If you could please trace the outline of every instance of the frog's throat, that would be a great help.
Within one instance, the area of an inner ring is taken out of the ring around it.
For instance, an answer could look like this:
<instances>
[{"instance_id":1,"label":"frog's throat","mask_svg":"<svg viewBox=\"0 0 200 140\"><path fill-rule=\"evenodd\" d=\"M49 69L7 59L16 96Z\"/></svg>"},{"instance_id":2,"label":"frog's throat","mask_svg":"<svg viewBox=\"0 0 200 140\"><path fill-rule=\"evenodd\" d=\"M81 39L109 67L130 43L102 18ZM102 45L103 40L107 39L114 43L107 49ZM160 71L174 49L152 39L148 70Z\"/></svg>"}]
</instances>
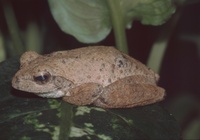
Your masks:
<instances>
[{"instance_id":1,"label":"frog's throat","mask_svg":"<svg viewBox=\"0 0 200 140\"><path fill-rule=\"evenodd\" d=\"M41 97L48 98L59 98L65 96L65 93L63 91L59 90L57 91L55 91L43 93L37 93L36 95Z\"/></svg>"}]
</instances>

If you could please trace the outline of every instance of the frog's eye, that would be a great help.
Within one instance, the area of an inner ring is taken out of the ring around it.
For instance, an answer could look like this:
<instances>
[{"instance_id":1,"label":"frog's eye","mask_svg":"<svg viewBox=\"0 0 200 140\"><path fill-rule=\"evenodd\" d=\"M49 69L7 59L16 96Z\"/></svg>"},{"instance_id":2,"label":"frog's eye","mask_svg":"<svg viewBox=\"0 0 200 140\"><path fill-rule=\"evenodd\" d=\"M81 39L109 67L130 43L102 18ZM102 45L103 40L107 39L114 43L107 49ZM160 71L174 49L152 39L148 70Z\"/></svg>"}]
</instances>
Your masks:
<instances>
[{"instance_id":1,"label":"frog's eye","mask_svg":"<svg viewBox=\"0 0 200 140\"><path fill-rule=\"evenodd\" d=\"M38 76L33 76L34 81L39 84L44 84L48 82L50 80L51 76L49 73L44 73L46 74L36 75Z\"/></svg>"}]
</instances>

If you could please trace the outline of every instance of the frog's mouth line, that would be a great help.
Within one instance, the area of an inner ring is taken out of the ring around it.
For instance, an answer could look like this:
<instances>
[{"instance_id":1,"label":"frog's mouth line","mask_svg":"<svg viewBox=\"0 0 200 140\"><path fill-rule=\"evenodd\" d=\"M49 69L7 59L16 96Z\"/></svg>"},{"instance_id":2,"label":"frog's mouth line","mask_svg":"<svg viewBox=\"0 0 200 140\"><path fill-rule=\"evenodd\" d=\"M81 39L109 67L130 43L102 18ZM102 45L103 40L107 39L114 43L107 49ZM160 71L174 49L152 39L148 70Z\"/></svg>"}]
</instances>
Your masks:
<instances>
[{"instance_id":1,"label":"frog's mouth line","mask_svg":"<svg viewBox=\"0 0 200 140\"><path fill-rule=\"evenodd\" d=\"M35 94L38 96L46 98L59 98L65 96L65 93L60 90L56 91L50 92Z\"/></svg>"}]
</instances>

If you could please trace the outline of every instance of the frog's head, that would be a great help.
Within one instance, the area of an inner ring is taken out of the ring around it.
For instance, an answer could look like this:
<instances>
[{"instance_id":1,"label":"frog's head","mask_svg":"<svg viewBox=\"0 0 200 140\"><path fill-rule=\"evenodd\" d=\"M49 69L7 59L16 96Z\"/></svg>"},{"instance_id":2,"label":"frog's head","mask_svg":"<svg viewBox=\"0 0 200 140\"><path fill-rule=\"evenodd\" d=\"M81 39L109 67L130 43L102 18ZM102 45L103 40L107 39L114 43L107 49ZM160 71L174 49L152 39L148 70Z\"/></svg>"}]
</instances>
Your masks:
<instances>
[{"instance_id":1,"label":"frog's head","mask_svg":"<svg viewBox=\"0 0 200 140\"><path fill-rule=\"evenodd\" d=\"M66 95L67 91L73 84L72 82L62 77L63 72L62 71L58 66L54 65L54 63L50 58L52 57L46 56L42 56L38 54L35 52L26 52L21 56L20 61L20 69L15 75L12 80L12 86L16 89L24 91L29 92L35 93L36 95L44 97L57 98L62 97Z\"/></svg>"}]
</instances>

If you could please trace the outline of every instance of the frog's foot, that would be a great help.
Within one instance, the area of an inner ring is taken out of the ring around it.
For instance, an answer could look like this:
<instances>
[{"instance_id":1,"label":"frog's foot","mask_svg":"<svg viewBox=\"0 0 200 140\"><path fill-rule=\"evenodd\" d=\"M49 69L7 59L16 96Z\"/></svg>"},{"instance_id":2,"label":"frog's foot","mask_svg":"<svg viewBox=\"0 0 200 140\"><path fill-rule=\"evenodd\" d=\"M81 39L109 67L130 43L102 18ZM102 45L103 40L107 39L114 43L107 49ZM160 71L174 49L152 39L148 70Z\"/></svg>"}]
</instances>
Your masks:
<instances>
[{"instance_id":1,"label":"frog's foot","mask_svg":"<svg viewBox=\"0 0 200 140\"><path fill-rule=\"evenodd\" d=\"M94 103L97 106L105 108L128 108L137 106L141 106L153 103L160 101L164 98L165 94L165 90L162 88L155 85L152 85L148 82L144 82L140 81L140 82L136 80L137 78L135 78L139 76L134 76L125 78L119 80L104 88L104 92L101 95ZM141 80L144 78L138 78L141 79ZM135 79L136 81L134 82Z\"/></svg>"},{"instance_id":2,"label":"frog's foot","mask_svg":"<svg viewBox=\"0 0 200 140\"><path fill-rule=\"evenodd\" d=\"M68 94L65 94L68 96L64 96L63 99L65 101L72 104L79 105L88 105L92 103L98 98L99 98L99 97L103 90L103 87L101 85L94 83L86 83L75 87L71 89L70 89Z\"/></svg>"}]
</instances>

